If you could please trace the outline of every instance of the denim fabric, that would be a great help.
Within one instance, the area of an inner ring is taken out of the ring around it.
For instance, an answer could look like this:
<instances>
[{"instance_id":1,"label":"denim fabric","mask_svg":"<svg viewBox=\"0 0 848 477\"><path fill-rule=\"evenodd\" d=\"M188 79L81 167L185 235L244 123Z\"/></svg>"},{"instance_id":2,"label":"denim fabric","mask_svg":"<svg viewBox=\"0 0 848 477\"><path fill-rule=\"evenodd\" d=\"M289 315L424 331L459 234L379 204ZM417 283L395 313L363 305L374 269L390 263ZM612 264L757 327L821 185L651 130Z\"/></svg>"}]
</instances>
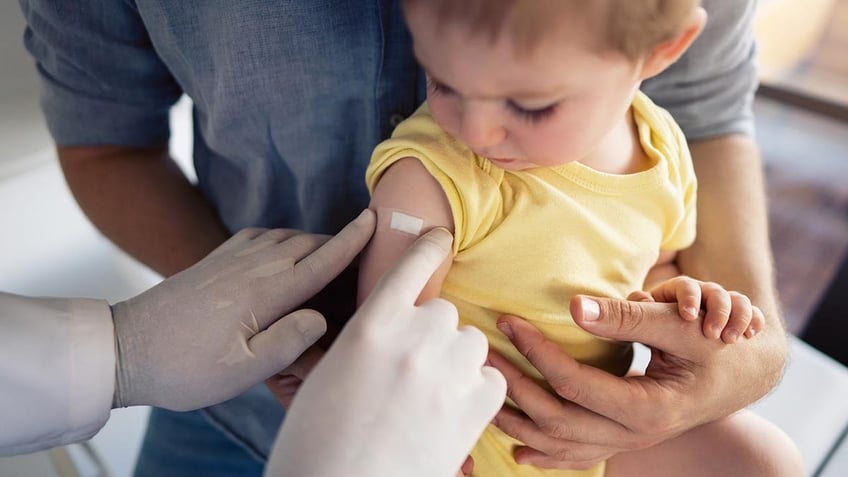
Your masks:
<instances>
[{"instance_id":1,"label":"denim fabric","mask_svg":"<svg viewBox=\"0 0 848 477\"><path fill-rule=\"evenodd\" d=\"M232 232L247 226L284 226L317 232L335 232L369 203L362 177L373 147L424 99L423 81L411 53L411 42L396 1L329 0L247 1L211 0L90 0L71 2L56 0L20 0L28 23L24 42L37 61L44 85L43 106L53 138L60 144L156 145L168 140L167 110L184 91L195 103L195 164L200 188Z\"/></svg>"},{"instance_id":2,"label":"denim fabric","mask_svg":"<svg viewBox=\"0 0 848 477\"><path fill-rule=\"evenodd\" d=\"M422 102L425 92L422 74L416 65L397 0L19 0L28 24L23 41L36 61L43 87L42 106L54 140L61 145L159 146L169 140L168 109L184 92L194 100L194 159L200 188L231 232L247 226L288 227L317 232L335 232L368 204L364 175L373 147ZM709 135L750 130L750 99L756 80L750 24L754 1L703 0L712 17L709 33L693 52L717 52L706 61L686 55L670 73L645 85L661 105L670 107L687 130ZM252 468L255 456L265 457L282 414L261 387L233 400L202 412L215 426L202 426L197 414L155 413L139 469L155 469L148 475L161 475L169 465L178 465L183 476L198 468L206 476L210 458L222 460L221 466ZM349 316L354 288L348 287L346 299L327 293L338 317ZM216 433L232 438L244 452L217 451ZM197 450L200 443L213 450ZM701 99L694 107L688 98ZM179 461L168 461L170 453Z\"/></svg>"},{"instance_id":3,"label":"denim fabric","mask_svg":"<svg viewBox=\"0 0 848 477\"><path fill-rule=\"evenodd\" d=\"M134 474L135 477L180 477L190 475L209 477L261 477L264 468L264 464L218 429L199 411L181 413L155 408L151 413Z\"/></svg>"}]
</instances>

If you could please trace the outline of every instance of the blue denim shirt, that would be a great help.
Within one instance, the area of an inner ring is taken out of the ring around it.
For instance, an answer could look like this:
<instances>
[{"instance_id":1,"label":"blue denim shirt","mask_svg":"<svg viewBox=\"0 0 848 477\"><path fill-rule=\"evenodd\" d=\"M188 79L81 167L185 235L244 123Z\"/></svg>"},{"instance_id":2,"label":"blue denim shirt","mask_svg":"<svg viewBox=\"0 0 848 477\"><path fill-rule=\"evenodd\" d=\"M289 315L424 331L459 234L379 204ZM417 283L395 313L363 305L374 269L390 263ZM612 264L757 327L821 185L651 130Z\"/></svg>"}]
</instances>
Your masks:
<instances>
[{"instance_id":1,"label":"blue denim shirt","mask_svg":"<svg viewBox=\"0 0 848 477\"><path fill-rule=\"evenodd\" d=\"M42 106L52 135L59 145L163 145L169 138L168 110L184 92L194 101L194 159L200 189L231 232L247 226L289 227L318 232L335 232L369 203L363 175L373 147L424 100L423 79L411 53L411 43L397 0L74 0L20 0L28 24L24 42L36 61L43 84ZM659 78L647 82L643 89L658 103L671 111L691 139L735 132L752 133L751 100L757 82L751 24L756 1L703 0L710 17L706 31L681 60ZM256 388L244 397L209 409L209 413L259 455L267 454L282 414L265 389Z\"/></svg>"},{"instance_id":2,"label":"blue denim shirt","mask_svg":"<svg viewBox=\"0 0 848 477\"><path fill-rule=\"evenodd\" d=\"M161 145L168 140L168 109L183 92L194 100L195 140L194 156L199 185L231 232L247 226L287 226L317 232L335 232L369 202L362 177L373 147L424 99L422 79L411 52L411 44L397 1L329 0L263 1L77 0L20 0L28 23L24 41L36 60L44 84L43 107L51 133L59 145ZM671 111L691 139L730 132L751 132L750 103L757 82L750 25L756 1L705 0L710 17L706 31L682 60L659 78L644 84L644 90L658 103Z\"/></svg>"},{"instance_id":3,"label":"blue denim shirt","mask_svg":"<svg viewBox=\"0 0 848 477\"><path fill-rule=\"evenodd\" d=\"M29 24L24 41L36 59L44 82L43 108L56 143L67 145L113 144L139 146L162 144L168 141L168 108L185 92L194 102L194 158L200 188L231 231L250 226L284 226L319 232L335 232L369 203L362 176L373 147L422 101L424 93L398 3L391 1L201 1L21 1Z\"/></svg>"}]
</instances>

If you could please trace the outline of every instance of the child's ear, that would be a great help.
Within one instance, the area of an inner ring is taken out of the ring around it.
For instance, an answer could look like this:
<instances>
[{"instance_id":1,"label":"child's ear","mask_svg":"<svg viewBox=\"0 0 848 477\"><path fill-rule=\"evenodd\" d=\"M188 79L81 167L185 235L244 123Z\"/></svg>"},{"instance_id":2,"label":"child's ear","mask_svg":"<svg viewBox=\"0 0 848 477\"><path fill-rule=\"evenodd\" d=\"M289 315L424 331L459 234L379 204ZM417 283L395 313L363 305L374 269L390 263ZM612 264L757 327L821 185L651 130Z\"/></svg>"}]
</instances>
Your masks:
<instances>
[{"instance_id":1,"label":"child's ear","mask_svg":"<svg viewBox=\"0 0 848 477\"><path fill-rule=\"evenodd\" d=\"M702 31L707 19L707 13L703 8L697 7L689 18L685 27L681 33L676 36L657 45L646 58L643 64L642 69L641 79L647 79L660 73L676 61L689 47Z\"/></svg>"}]
</instances>

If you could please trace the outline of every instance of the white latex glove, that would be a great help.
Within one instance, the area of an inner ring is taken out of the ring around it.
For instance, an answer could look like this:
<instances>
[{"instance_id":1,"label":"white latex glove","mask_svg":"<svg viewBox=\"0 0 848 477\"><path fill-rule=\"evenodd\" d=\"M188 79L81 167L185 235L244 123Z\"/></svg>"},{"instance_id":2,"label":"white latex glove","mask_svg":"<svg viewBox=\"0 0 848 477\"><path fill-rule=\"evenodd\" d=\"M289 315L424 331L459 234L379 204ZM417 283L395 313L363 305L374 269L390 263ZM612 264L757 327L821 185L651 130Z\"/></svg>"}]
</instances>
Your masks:
<instances>
[{"instance_id":1,"label":"white latex glove","mask_svg":"<svg viewBox=\"0 0 848 477\"><path fill-rule=\"evenodd\" d=\"M365 211L333 238L286 229L247 229L238 233L195 265L138 296L112 306L116 343L116 389L112 406L151 405L178 411L195 409L215 404L234 397L289 365L326 331L324 317L314 310L292 311L319 291L345 268L366 244L373 232L375 221L372 211Z\"/></svg>"},{"instance_id":2,"label":"white latex glove","mask_svg":"<svg viewBox=\"0 0 848 477\"><path fill-rule=\"evenodd\" d=\"M450 250L451 236L445 229L437 229L421 237L399 263L385 275L302 385L294 400L275 443L266 471L266 476L333 477L399 476L412 477L451 477L455 475L487 424L503 404L506 388L504 377L492 368L484 366L488 347L486 338L477 328L465 327L458 329L457 309L445 300L435 299L416 307L414 303L426 282Z\"/></svg>"}]
</instances>

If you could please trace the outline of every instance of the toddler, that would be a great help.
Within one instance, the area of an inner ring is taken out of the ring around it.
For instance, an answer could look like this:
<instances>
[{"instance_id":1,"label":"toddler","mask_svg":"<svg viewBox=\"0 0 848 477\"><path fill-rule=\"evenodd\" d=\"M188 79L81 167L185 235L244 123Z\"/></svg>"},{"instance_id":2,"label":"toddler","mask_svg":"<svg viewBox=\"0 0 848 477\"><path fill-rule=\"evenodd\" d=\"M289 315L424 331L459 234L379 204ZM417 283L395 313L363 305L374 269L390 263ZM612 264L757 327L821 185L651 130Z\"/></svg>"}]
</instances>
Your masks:
<instances>
[{"instance_id":1,"label":"toddler","mask_svg":"<svg viewBox=\"0 0 848 477\"><path fill-rule=\"evenodd\" d=\"M707 18L696 0L405 0L404 7L417 58L427 74L428 101L375 150L365 177L378 218L377 231L360 265L360 302L418 233L440 225L454 233L453 254L434 275L418 300L441 296L458 306L461 324L475 326L487 335L492 349L514 361L529 377L542 378L494 326L500 314L523 316L580 361L618 375L627 372L632 356L631 345L593 337L572 322L568 303L579 294L677 302L683 319L702 319L705 337L729 342L753 337L763 324L763 314L745 297L714 284L676 276L675 252L692 244L695 234L696 179L684 136L669 115L637 90L642 80L657 74L674 62L697 36ZM515 464L511 450L522 444L490 425L473 451L475 476L762 475L800 475L797 453L785 436L753 414L744 412L701 427L653 448L621 454L588 469L550 470ZM754 450L753 440L773 442L767 455Z\"/></svg>"}]
</instances>

